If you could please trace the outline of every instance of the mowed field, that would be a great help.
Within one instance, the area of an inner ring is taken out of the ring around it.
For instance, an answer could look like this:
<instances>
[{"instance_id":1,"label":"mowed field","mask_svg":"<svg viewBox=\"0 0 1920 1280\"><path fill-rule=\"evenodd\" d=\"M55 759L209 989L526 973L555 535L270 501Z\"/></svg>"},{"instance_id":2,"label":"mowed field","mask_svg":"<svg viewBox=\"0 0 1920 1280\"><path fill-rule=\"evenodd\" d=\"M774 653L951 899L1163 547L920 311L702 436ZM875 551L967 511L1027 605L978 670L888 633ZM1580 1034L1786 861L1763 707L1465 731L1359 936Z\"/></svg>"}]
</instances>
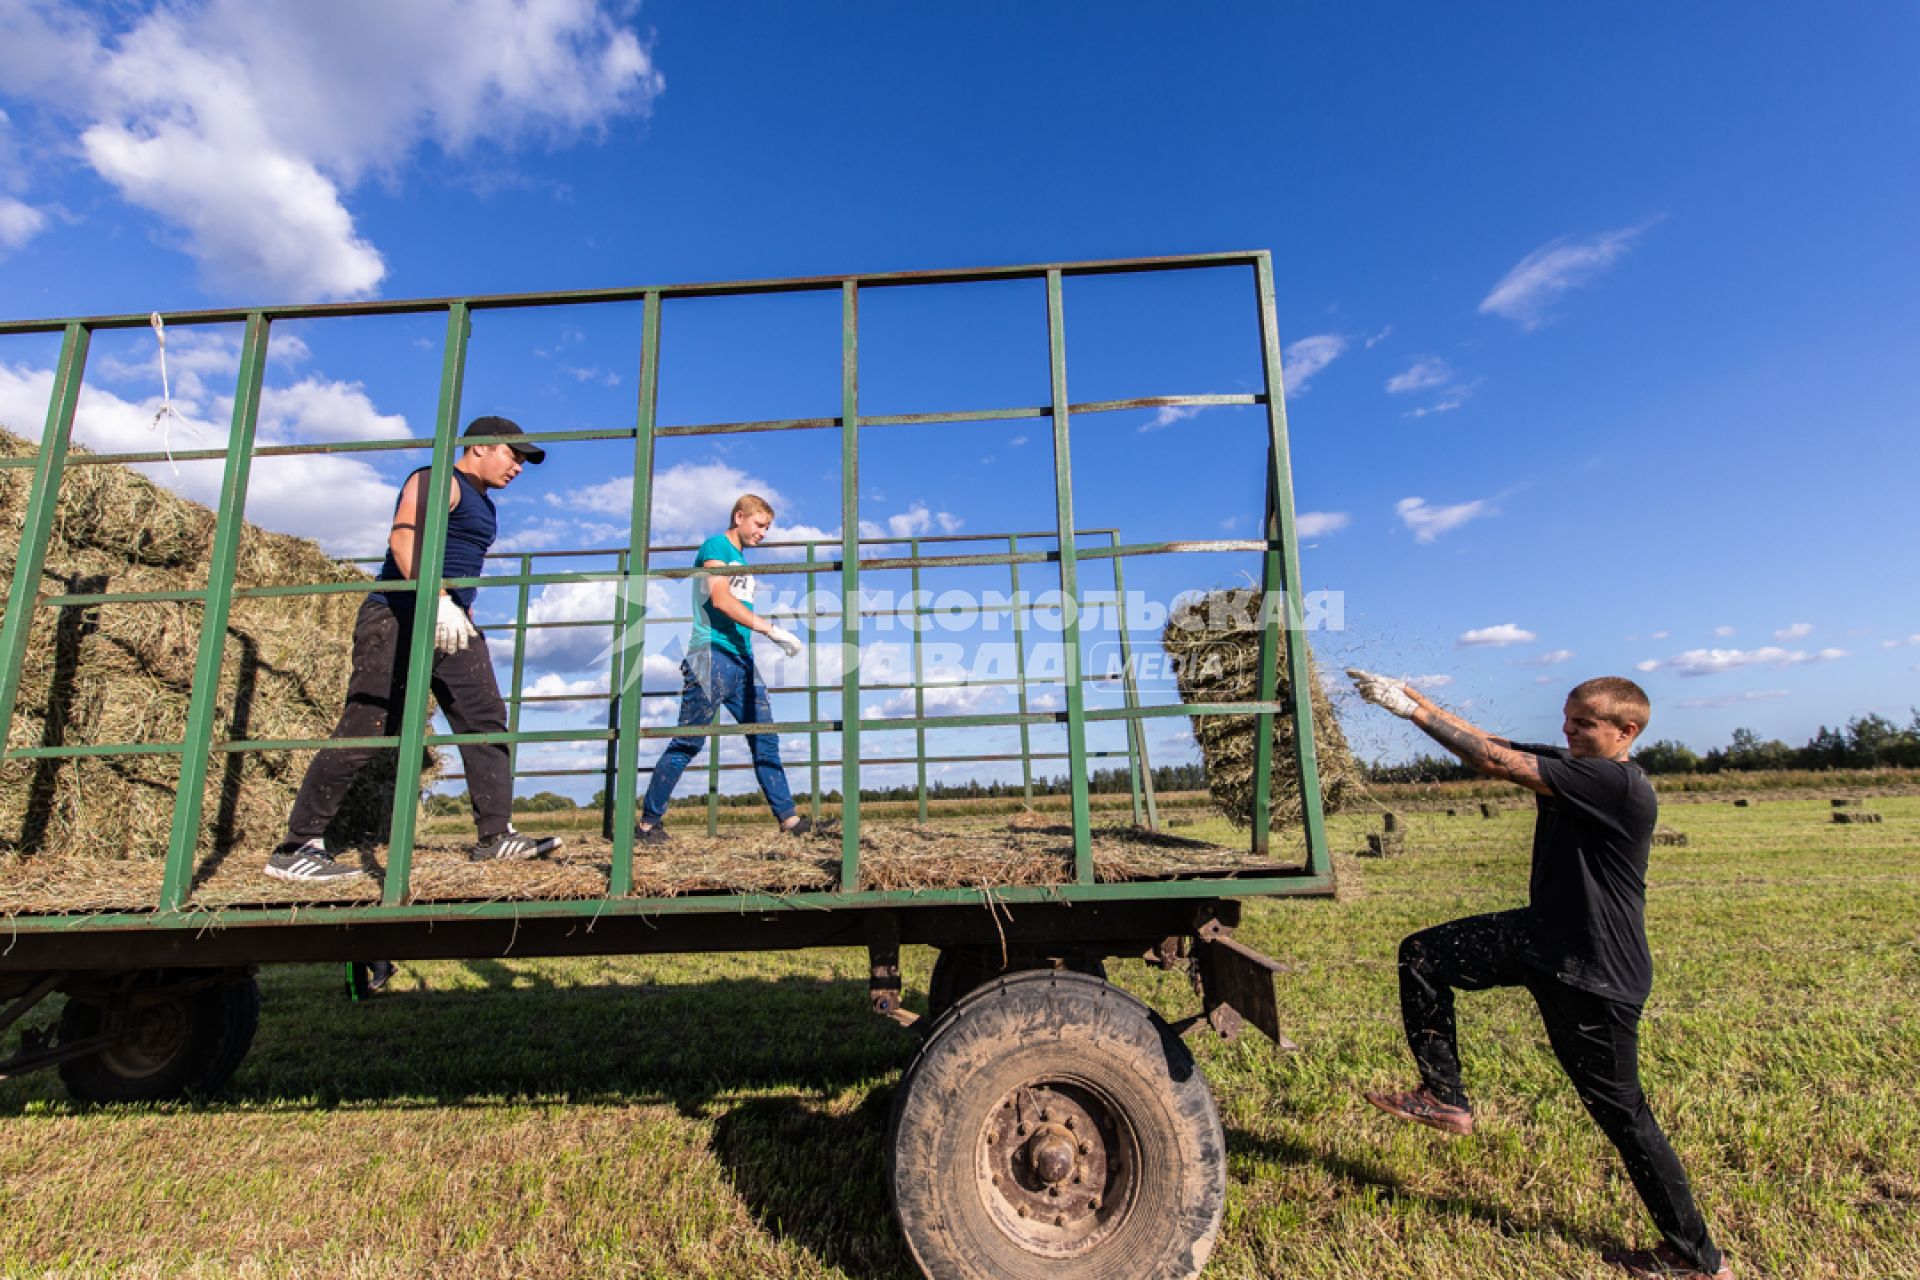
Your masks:
<instances>
[{"instance_id":1,"label":"mowed field","mask_svg":"<svg viewBox=\"0 0 1920 1280\"><path fill-rule=\"evenodd\" d=\"M792 955L442 963L407 966L389 996L350 1004L335 965L267 969L259 1039L225 1096L202 1106L76 1109L50 1073L0 1084L0 1276L834 1276L872 1280L913 1274L891 1220L884 1184L886 1110L915 1037L867 1013L863 952ZM1219 1100L1229 1151L1229 1207L1209 1277L1601 1277L1600 1249L1654 1239L1622 1170L1555 1067L1524 992L1463 996L1460 1034L1482 1128L1460 1141L1394 1123L1359 1101L1359 1089L1412 1080L1396 1014L1394 946L1412 928L1524 901L1530 811L1517 805L1485 820L1464 800L1459 815L1410 813L1408 856L1388 861L1339 858L1340 900L1254 904L1241 936L1296 968L1283 979L1283 1020L1302 1052L1282 1056L1254 1033L1234 1044L1192 1038ZM1876 797L1882 825L1833 825L1825 792L1801 791L1735 808L1728 800L1669 805L1663 814L1691 843L1654 851L1649 919L1658 976L1643 1031L1643 1069L1654 1104L1687 1165L1710 1223L1744 1277L1920 1277L1920 797ZM1111 976L1173 1018L1194 1011L1184 980L1120 961ZM1332 822L1336 850L1355 850L1378 818L1348 815ZM932 953L909 952L908 986L923 988ZM1182 833L1228 839L1223 823Z\"/></svg>"}]
</instances>

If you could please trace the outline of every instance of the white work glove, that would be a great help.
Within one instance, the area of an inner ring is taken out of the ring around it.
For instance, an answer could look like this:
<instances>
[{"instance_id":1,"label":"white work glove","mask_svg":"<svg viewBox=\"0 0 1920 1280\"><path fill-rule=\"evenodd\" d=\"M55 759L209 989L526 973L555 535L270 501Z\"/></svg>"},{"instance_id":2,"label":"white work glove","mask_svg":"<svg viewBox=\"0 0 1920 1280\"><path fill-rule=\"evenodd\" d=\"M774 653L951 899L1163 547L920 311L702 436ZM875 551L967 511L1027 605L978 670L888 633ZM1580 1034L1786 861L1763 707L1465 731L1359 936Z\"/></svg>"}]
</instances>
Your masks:
<instances>
[{"instance_id":1,"label":"white work glove","mask_svg":"<svg viewBox=\"0 0 1920 1280\"><path fill-rule=\"evenodd\" d=\"M435 648L441 654L450 656L465 650L479 634L467 614L449 595L439 595L435 625Z\"/></svg>"},{"instance_id":2,"label":"white work glove","mask_svg":"<svg viewBox=\"0 0 1920 1280\"><path fill-rule=\"evenodd\" d=\"M797 657L803 650L803 643L796 635L777 625L770 625L765 635L783 651L788 658Z\"/></svg>"},{"instance_id":3,"label":"white work glove","mask_svg":"<svg viewBox=\"0 0 1920 1280\"><path fill-rule=\"evenodd\" d=\"M1418 707L1403 682L1359 669L1348 669L1347 674L1351 678L1360 697L1402 718L1411 719Z\"/></svg>"}]
</instances>

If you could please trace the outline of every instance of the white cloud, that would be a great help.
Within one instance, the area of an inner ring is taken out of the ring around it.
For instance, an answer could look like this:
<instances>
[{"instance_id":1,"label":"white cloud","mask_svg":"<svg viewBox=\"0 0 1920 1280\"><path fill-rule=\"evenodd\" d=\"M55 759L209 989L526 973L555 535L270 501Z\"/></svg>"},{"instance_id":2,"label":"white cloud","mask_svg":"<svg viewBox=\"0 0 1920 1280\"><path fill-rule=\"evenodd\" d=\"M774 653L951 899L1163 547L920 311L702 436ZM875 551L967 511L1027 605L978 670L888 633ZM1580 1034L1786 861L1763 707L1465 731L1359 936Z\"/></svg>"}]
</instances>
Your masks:
<instances>
[{"instance_id":1,"label":"white cloud","mask_svg":"<svg viewBox=\"0 0 1920 1280\"><path fill-rule=\"evenodd\" d=\"M521 692L523 697L579 697L579 701L543 702L538 705L540 709L548 711L578 711L597 710L603 712L607 709L608 676L604 675L569 680L555 673L545 673L531 683L524 686ZM588 695L601 695L597 700Z\"/></svg>"},{"instance_id":2,"label":"white cloud","mask_svg":"<svg viewBox=\"0 0 1920 1280\"><path fill-rule=\"evenodd\" d=\"M1373 335L1365 339L1365 347L1370 349L1386 339L1393 331L1393 325L1389 324Z\"/></svg>"},{"instance_id":3,"label":"white cloud","mask_svg":"<svg viewBox=\"0 0 1920 1280\"><path fill-rule=\"evenodd\" d=\"M1893 639L1882 641L1881 647L1885 649L1891 649L1906 646L1920 646L1920 632L1907 637L1905 640Z\"/></svg>"},{"instance_id":4,"label":"white cloud","mask_svg":"<svg viewBox=\"0 0 1920 1280\"><path fill-rule=\"evenodd\" d=\"M1445 674L1428 674L1426 675L1412 675L1402 677L1404 683L1421 689L1442 688L1452 685L1455 677Z\"/></svg>"},{"instance_id":5,"label":"white cloud","mask_svg":"<svg viewBox=\"0 0 1920 1280\"><path fill-rule=\"evenodd\" d=\"M1533 251L1512 268L1479 304L1481 314L1496 314L1516 322L1529 331L1540 326L1546 320L1546 308L1556 296L1587 283L1628 252L1650 222L1610 231L1583 240L1564 236Z\"/></svg>"},{"instance_id":6,"label":"white cloud","mask_svg":"<svg viewBox=\"0 0 1920 1280\"><path fill-rule=\"evenodd\" d=\"M14 93L36 99L75 128L78 154L129 202L146 209L174 229L209 281L225 289L286 292L298 297L352 297L374 292L387 271L381 252L358 232L344 196L372 172L392 179L424 143L458 156L479 144L514 145L533 137L556 144L645 112L665 86L640 38L596 0L411 0L403 4L260 5L244 0L188 0L137 14L115 7L106 19L42 3L13 4L0 21L0 77Z\"/></svg>"},{"instance_id":7,"label":"white cloud","mask_svg":"<svg viewBox=\"0 0 1920 1280\"><path fill-rule=\"evenodd\" d=\"M1724 638L1733 636L1735 633L1735 628L1729 625L1722 625L1714 628L1713 634L1717 637Z\"/></svg>"},{"instance_id":8,"label":"white cloud","mask_svg":"<svg viewBox=\"0 0 1920 1280\"><path fill-rule=\"evenodd\" d=\"M929 687L923 692L924 715L965 715L985 710L998 705L1006 698L1005 686L971 686L955 683L940 687ZM916 714L914 692L908 688L892 695L881 702L867 705L862 712L862 720L910 717ZM928 682L965 680L965 669L940 667L928 672ZM1037 707L1039 699L1032 699L1028 705ZM863 668L867 661L863 655Z\"/></svg>"},{"instance_id":9,"label":"white cloud","mask_svg":"<svg viewBox=\"0 0 1920 1280\"><path fill-rule=\"evenodd\" d=\"M1538 638L1536 634L1513 623L1504 623L1470 630L1461 634L1457 640L1458 647L1500 647L1533 642Z\"/></svg>"},{"instance_id":10,"label":"white cloud","mask_svg":"<svg viewBox=\"0 0 1920 1280\"><path fill-rule=\"evenodd\" d=\"M1284 384L1290 394L1302 393L1313 376L1345 352L1349 345L1349 339L1342 334L1328 333L1302 338L1288 345L1283 353L1282 364Z\"/></svg>"},{"instance_id":11,"label":"white cloud","mask_svg":"<svg viewBox=\"0 0 1920 1280\"><path fill-rule=\"evenodd\" d=\"M47 219L42 212L10 196L0 194L0 250L12 250L22 247L44 228Z\"/></svg>"},{"instance_id":12,"label":"white cloud","mask_svg":"<svg viewBox=\"0 0 1920 1280\"><path fill-rule=\"evenodd\" d=\"M366 462L339 454L256 459L250 475L246 518L264 528L314 539L330 554L338 556L378 554L384 549L395 497L395 485ZM192 405L186 421L169 420L164 433L153 428L159 395L135 403L93 386L83 386L73 429L73 441L99 452L138 452L170 447L177 450L225 447L227 430L200 421L202 407ZM38 439L53 383L52 371L0 364L0 422L23 436ZM205 506L218 503L222 464L189 462L176 471L164 462L134 468L157 483ZM262 444L276 438L264 430Z\"/></svg>"},{"instance_id":13,"label":"white cloud","mask_svg":"<svg viewBox=\"0 0 1920 1280\"><path fill-rule=\"evenodd\" d=\"M1777 630L1773 634L1774 639L1782 641L1790 641L1799 639L1811 633L1814 628L1813 623L1799 622Z\"/></svg>"},{"instance_id":14,"label":"white cloud","mask_svg":"<svg viewBox=\"0 0 1920 1280\"><path fill-rule=\"evenodd\" d=\"M1663 629L1651 633L1650 638L1654 640L1664 640L1670 637L1670 631Z\"/></svg>"},{"instance_id":15,"label":"white cloud","mask_svg":"<svg viewBox=\"0 0 1920 1280\"><path fill-rule=\"evenodd\" d=\"M1694 677L1751 667L1783 668L1789 666L1837 660L1849 656L1846 650L1830 648L1812 652L1768 646L1753 650L1725 649L1699 649L1689 650L1664 660L1645 660L1635 665L1638 670L1651 671L1664 668L1674 670L1685 676Z\"/></svg>"},{"instance_id":16,"label":"white cloud","mask_svg":"<svg viewBox=\"0 0 1920 1280\"><path fill-rule=\"evenodd\" d=\"M259 431L292 441L349 441L406 438L412 435L405 415L379 413L359 382L332 381L310 377L289 386L264 388L262 395L259 419Z\"/></svg>"},{"instance_id":17,"label":"white cloud","mask_svg":"<svg viewBox=\"0 0 1920 1280\"><path fill-rule=\"evenodd\" d=\"M1011 438L1008 442L1009 447L1019 447L1024 446L1029 443L1029 437L1022 435Z\"/></svg>"},{"instance_id":18,"label":"white cloud","mask_svg":"<svg viewBox=\"0 0 1920 1280\"><path fill-rule=\"evenodd\" d=\"M1403 394L1440 387L1454 381L1454 372L1445 360L1438 358L1422 358L1401 373L1389 379L1384 387L1390 394Z\"/></svg>"},{"instance_id":19,"label":"white cloud","mask_svg":"<svg viewBox=\"0 0 1920 1280\"><path fill-rule=\"evenodd\" d=\"M1203 406L1164 406L1158 409L1154 417L1138 428L1139 433L1147 433L1161 430L1192 418L1198 414Z\"/></svg>"},{"instance_id":20,"label":"white cloud","mask_svg":"<svg viewBox=\"0 0 1920 1280\"><path fill-rule=\"evenodd\" d=\"M1455 395L1450 398L1444 399L1430 406L1415 407L1402 416L1414 419L1419 419L1429 415L1453 411L1463 406L1465 395Z\"/></svg>"},{"instance_id":21,"label":"white cloud","mask_svg":"<svg viewBox=\"0 0 1920 1280\"><path fill-rule=\"evenodd\" d=\"M733 503L744 493L757 493L778 511L787 503L778 491L764 480L718 459L678 464L654 475L651 506L651 535L653 542L670 544L697 543L729 527ZM627 517L631 510L633 477L625 474L564 494L548 494L547 502L563 509Z\"/></svg>"},{"instance_id":22,"label":"white cloud","mask_svg":"<svg viewBox=\"0 0 1920 1280\"><path fill-rule=\"evenodd\" d=\"M1351 522L1350 514L1343 512L1303 512L1296 515L1296 535L1305 538L1319 536L1335 532L1348 527Z\"/></svg>"},{"instance_id":23,"label":"white cloud","mask_svg":"<svg viewBox=\"0 0 1920 1280\"><path fill-rule=\"evenodd\" d=\"M1746 703L1778 699L1789 696L1788 690L1761 690L1710 698L1683 699L1677 702L1676 706L1683 709L1716 709Z\"/></svg>"},{"instance_id":24,"label":"white cloud","mask_svg":"<svg viewBox=\"0 0 1920 1280\"><path fill-rule=\"evenodd\" d=\"M1550 666L1562 664L1576 656L1574 651L1566 649L1556 649L1526 660L1522 665L1535 666Z\"/></svg>"},{"instance_id":25,"label":"white cloud","mask_svg":"<svg viewBox=\"0 0 1920 1280\"><path fill-rule=\"evenodd\" d=\"M1396 505L1396 510L1406 527L1414 533L1417 541L1430 544L1441 535L1478 518L1496 513L1487 500L1476 500L1444 507L1431 506L1418 496L1401 499Z\"/></svg>"}]
</instances>

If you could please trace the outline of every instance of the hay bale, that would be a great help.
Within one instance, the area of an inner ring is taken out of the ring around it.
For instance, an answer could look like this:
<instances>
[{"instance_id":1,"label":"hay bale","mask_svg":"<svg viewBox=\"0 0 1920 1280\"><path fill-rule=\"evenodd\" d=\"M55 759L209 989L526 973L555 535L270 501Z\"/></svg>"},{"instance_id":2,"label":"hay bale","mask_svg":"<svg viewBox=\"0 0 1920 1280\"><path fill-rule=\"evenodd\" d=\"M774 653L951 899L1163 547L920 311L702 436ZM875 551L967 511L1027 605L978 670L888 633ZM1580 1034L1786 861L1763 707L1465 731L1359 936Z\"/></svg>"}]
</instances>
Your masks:
<instances>
[{"instance_id":1,"label":"hay bale","mask_svg":"<svg viewBox=\"0 0 1920 1280\"><path fill-rule=\"evenodd\" d=\"M180 742L185 734L203 606L189 601L37 609L9 737L11 747ZM46 551L44 594L203 589L208 577L215 514L118 465L81 465L66 470ZM342 709L349 669L351 625L363 596L324 595L233 601L215 714L215 740L328 736ZM97 758L23 760L0 763L0 852L32 857L159 858L168 846L179 761L170 755L123 755ZM280 836L311 752L217 753L211 761L204 803L201 851L270 844ZM330 559L313 542L246 526L238 549L237 585L365 581L366 572ZM342 846L383 839L392 812L392 753L363 773L327 837ZM12 577L33 473L28 469L0 469L0 574ZM30 457L38 445L0 430L0 454Z\"/></svg>"},{"instance_id":2,"label":"hay bale","mask_svg":"<svg viewBox=\"0 0 1920 1280\"><path fill-rule=\"evenodd\" d=\"M1180 695L1186 703L1254 701L1258 695L1262 591L1236 588L1187 597L1171 612L1162 634L1163 646L1176 665ZM1254 789L1255 716L1202 716L1192 718L1194 735L1203 756L1210 794L1217 808L1237 826L1251 826ZM1335 814L1361 795L1361 774L1316 673L1310 688L1322 811ZM1293 765L1295 740L1291 716L1272 716L1271 829L1292 826L1302 818L1300 782ZM1278 700L1285 702L1293 695L1287 679L1286 631L1280 633ZM1309 671L1315 671L1309 651Z\"/></svg>"},{"instance_id":3,"label":"hay bale","mask_svg":"<svg viewBox=\"0 0 1920 1280\"><path fill-rule=\"evenodd\" d=\"M1837 809L1857 807L1863 803L1858 797L1832 797L1830 803L1832 808Z\"/></svg>"},{"instance_id":4,"label":"hay bale","mask_svg":"<svg viewBox=\"0 0 1920 1280\"><path fill-rule=\"evenodd\" d=\"M1735 798L1732 802L1734 807L1746 808L1751 806L1751 802L1749 798Z\"/></svg>"},{"instance_id":5,"label":"hay bale","mask_svg":"<svg viewBox=\"0 0 1920 1280\"><path fill-rule=\"evenodd\" d=\"M1499 806L1491 802L1480 802L1479 807L1480 816L1484 819L1492 819L1497 817L1499 812Z\"/></svg>"},{"instance_id":6,"label":"hay bale","mask_svg":"<svg viewBox=\"0 0 1920 1280\"><path fill-rule=\"evenodd\" d=\"M1652 843L1657 846L1684 847L1689 843L1687 835L1672 827L1662 824L1657 826L1652 839Z\"/></svg>"},{"instance_id":7,"label":"hay bale","mask_svg":"<svg viewBox=\"0 0 1920 1280\"><path fill-rule=\"evenodd\" d=\"M1384 833L1367 833L1367 856L1383 858L1400 856L1405 853L1405 841L1404 834L1399 832L1386 832Z\"/></svg>"},{"instance_id":8,"label":"hay bale","mask_svg":"<svg viewBox=\"0 0 1920 1280\"><path fill-rule=\"evenodd\" d=\"M1397 814L1391 811L1385 811L1382 815L1383 831L1390 833L1399 832L1401 825L1401 820Z\"/></svg>"},{"instance_id":9,"label":"hay bale","mask_svg":"<svg viewBox=\"0 0 1920 1280\"><path fill-rule=\"evenodd\" d=\"M1447 808L1445 811L1446 816L1450 817L1454 817L1458 815L1457 809L1453 808Z\"/></svg>"},{"instance_id":10,"label":"hay bale","mask_svg":"<svg viewBox=\"0 0 1920 1280\"><path fill-rule=\"evenodd\" d=\"M1882 814L1862 809L1837 809L1832 811L1831 817L1833 822L1839 824L1876 824L1882 822Z\"/></svg>"}]
</instances>

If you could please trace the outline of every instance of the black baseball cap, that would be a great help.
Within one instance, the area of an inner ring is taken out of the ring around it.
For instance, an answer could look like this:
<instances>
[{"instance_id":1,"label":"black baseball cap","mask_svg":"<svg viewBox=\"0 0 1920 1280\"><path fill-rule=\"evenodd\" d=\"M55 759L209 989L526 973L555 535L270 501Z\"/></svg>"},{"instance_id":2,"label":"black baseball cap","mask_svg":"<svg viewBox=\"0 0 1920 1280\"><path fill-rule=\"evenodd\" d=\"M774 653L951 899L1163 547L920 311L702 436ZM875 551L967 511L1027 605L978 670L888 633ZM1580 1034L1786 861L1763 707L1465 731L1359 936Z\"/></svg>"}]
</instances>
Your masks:
<instances>
[{"instance_id":1,"label":"black baseball cap","mask_svg":"<svg viewBox=\"0 0 1920 1280\"><path fill-rule=\"evenodd\" d=\"M482 437L524 434L523 428L508 418L492 415L475 418L466 429L463 439L471 443L483 443ZM513 443L509 446L525 461L536 464L543 462L546 455L544 449L530 442L523 441Z\"/></svg>"}]
</instances>

